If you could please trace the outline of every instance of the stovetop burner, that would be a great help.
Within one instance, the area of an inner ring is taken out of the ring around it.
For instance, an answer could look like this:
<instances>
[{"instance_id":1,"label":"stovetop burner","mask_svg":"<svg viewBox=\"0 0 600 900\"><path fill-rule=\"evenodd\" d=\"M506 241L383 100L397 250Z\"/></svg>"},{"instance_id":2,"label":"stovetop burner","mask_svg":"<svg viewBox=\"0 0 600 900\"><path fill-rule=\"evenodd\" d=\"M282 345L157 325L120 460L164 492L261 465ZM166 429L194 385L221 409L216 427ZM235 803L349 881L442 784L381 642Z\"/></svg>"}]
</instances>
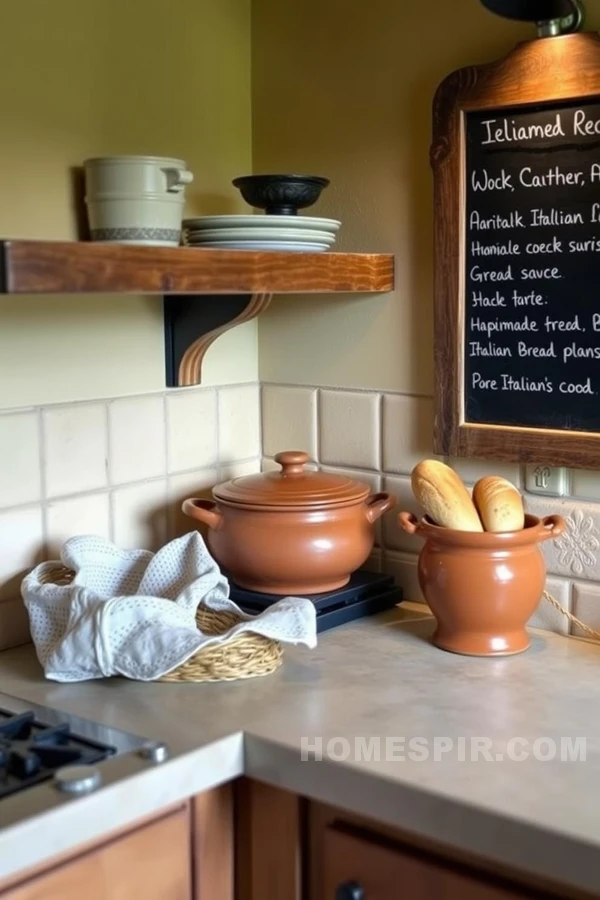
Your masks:
<instances>
[{"instance_id":1,"label":"stovetop burner","mask_svg":"<svg viewBox=\"0 0 600 900\"><path fill-rule=\"evenodd\" d=\"M0 707L0 799L49 779L58 768L74 763L89 764L97 762L115 753L117 748L72 733L69 723L65 721L51 725L39 721L32 710L14 714Z\"/></svg>"}]
</instances>

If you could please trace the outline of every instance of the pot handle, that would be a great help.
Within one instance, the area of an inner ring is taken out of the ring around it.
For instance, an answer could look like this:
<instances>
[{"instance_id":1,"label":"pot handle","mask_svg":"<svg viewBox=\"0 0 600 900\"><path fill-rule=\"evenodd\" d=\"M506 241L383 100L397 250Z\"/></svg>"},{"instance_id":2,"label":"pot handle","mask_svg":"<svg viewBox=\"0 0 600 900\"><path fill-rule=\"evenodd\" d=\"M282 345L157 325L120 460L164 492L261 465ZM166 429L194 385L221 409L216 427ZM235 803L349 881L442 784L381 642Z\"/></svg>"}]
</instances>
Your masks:
<instances>
[{"instance_id":1,"label":"pot handle","mask_svg":"<svg viewBox=\"0 0 600 900\"><path fill-rule=\"evenodd\" d=\"M218 511L217 505L214 501L195 498L185 499L182 505L182 510L184 514L201 522L209 526L211 529L216 530L221 527L223 519L222 513Z\"/></svg>"},{"instance_id":2,"label":"pot handle","mask_svg":"<svg viewBox=\"0 0 600 900\"><path fill-rule=\"evenodd\" d=\"M551 515L543 518L541 522L543 529L540 535L540 540L546 540L552 538L556 538L563 533L566 527L566 523L563 517L559 515Z\"/></svg>"},{"instance_id":3,"label":"pot handle","mask_svg":"<svg viewBox=\"0 0 600 900\"><path fill-rule=\"evenodd\" d=\"M419 519L412 513L403 511L398 514L398 521L403 530L409 534L413 535L419 533L421 529Z\"/></svg>"},{"instance_id":4,"label":"pot handle","mask_svg":"<svg viewBox=\"0 0 600 900\"><path fill-rule=\"evenodd\" d=\"M371 525L376 521L388 510L396 504L396 496L386 493L376 493L369 496L366 501L366 506L365 513L368 521Z\"/></svg>"},{"instance_id":5,"label":"pot handle","mask_svg":"<svg viewBox=\"0 0 600 900\"><path fill-rule=\"evenodd\" d=\"M162 169L167 177L167 191L170 193L181 193L185 186L193 182L194 176L191 171L177 168L167 167L169 168Z\"/></svg>"}]
</instances>

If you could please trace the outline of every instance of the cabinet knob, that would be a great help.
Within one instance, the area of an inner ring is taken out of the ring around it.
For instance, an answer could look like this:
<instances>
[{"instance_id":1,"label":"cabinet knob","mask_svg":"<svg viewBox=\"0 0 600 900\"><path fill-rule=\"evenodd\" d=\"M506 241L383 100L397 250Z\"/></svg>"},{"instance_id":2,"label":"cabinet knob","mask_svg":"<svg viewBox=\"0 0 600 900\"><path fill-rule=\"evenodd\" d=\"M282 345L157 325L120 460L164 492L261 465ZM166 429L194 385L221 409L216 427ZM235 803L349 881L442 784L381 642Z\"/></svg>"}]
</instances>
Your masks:
<instances>
[{"instance_id":1,"label":"cabinet knob","mask_svg":"<svg viewBox=\"0 0 600 900\"><path fill-rule=\"evenodd\" d=\"M335 900L365 900L365 894L364 890L360 884L356 882L347 882L338 886L336 891Z\"/></svg>"}]
</instances>

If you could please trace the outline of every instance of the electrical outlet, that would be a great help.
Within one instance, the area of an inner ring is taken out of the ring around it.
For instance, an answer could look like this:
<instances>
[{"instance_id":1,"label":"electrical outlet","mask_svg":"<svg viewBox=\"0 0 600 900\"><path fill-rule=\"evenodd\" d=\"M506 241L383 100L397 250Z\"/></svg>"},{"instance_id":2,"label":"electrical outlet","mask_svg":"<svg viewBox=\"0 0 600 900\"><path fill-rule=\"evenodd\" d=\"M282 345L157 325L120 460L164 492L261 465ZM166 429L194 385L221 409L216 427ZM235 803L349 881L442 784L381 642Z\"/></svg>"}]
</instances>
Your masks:
<instances>
[{"instance_id":1,"label":"electrical outlet","mask_svg":"<svg viewBox=\"0 0 600 900\"><path fill-rule=\"evenodd\" d=\"M564 496L567 492L567 470L563 467L553 467L539 464L541 465L526 465L526 488L528 492L552 496Z\"/></svg>"}]
</instances>

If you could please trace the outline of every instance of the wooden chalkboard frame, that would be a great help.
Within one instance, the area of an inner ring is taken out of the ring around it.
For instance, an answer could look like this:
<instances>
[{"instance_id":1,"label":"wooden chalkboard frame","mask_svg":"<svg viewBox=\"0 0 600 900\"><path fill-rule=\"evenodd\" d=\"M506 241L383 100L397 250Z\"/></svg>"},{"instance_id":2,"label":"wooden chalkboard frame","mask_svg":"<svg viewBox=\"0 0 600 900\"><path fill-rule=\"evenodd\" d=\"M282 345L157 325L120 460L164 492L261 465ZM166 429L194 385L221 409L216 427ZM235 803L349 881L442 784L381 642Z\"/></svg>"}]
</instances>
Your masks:
<instances>
[{"instance_id":1,"label":"wooden chalkboard frame","mask_svg":"<svg viewBox=\"0 0 600 900\"><path fill-rule=\"evenodd\" d=\"M434 177L434 338L435 384L434 449L440 455L538 463L584 468L600 468L600 433L468 423L463 420L463 353L465 233L465 118L467 113L480 110L600 98L600 34L580 33L519 43L506 57L485 65L462 68L449 75L438 87L433 104L433 137L430 156Z\"/></svg>"}]
</instances>

